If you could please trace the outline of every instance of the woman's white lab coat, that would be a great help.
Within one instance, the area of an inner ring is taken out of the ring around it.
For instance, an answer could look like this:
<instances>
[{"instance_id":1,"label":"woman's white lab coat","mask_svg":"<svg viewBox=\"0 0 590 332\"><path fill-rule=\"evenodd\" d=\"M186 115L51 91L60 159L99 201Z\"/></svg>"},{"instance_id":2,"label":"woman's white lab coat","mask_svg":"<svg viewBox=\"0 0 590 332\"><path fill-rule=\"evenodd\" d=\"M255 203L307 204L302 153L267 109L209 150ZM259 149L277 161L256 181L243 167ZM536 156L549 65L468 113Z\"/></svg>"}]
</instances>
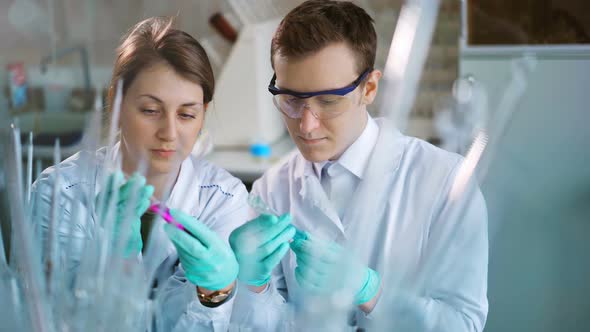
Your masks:
<instances>
[{"instance_id":1,"label":"woman's white lab coat","mask_svg":"<svg viewBox=\"0 0 590 332\"><path fill-rule=\"evenodd\" d=\"M382 296L370 316L355 312L357 326L391 330L414 331L483 331L488 310L487 291L488 240L487 235L487 212L484 199L474 181L469 182L467 194L452 199L449 195L462 161L460 156L437 148L421 140L405 136L383 120L378 119L379 136L366 170L353 199L352 206L362 201L364 205L349 209L345 214L342 222L328 200L310 162L297 153L285 163L270 170L254 184L252 192L261 197L272 209L280 214L288 212L292 214L293 224L300 229L350 246L352 240L364 245L363 263L379 272L383 280ZM269 288L260 294L241 291L234 306L233 322L237 325L248 326L261 331L279 330L284 322L285 301L296 304L303 296L295 278L296 257L290 250L275 270ZM363 252L360 246L352 254ZM312 304L303 302L302 307Z\"/></svg>"},{"instance_id":2,"label":"woman's white lab coat","mask_svg":"<svg viewBox=\"0 0 590 332\"><path fill-rule=\"evenodd\" d=\"M231 231L245 222L248 216L247 192L242 182L225 171L201 159L192 155L182 162L181 169L176 182L166 203L168 207L179 209L197 218L227 241ZM93 241L91 229L99 227L93 211L88 211L89 218L76 220L71 235L69 226L73 204L79 204L78 208L85 209L100 191L99 176L105 164L106 148L101 148L94 153L82 151L60 163L61 191L60 210L62 214L58 236L61 244L65 245L70 235L73 240L73 245L68 258L68 269L78 269L83 246L85 241ZM163 320L165 330L173 330L184 331L192 328L202 330L227 331L233 303L233 299L216 308L209 308L200 304L197 297L195 286L185 279L184 272L180 266L162 291L162 297L165 310L159 318ZM55 179L55 166L45 170L33 185L35 207L36 223L42 234L46 237L51 207L52 190ZM160 224L154 224L152 238L163 250L154 259L155 266L176 253L175 248L165 234ZM114 148L113 159L118 158L118 143Z\"/></svg>"}]
</instances>

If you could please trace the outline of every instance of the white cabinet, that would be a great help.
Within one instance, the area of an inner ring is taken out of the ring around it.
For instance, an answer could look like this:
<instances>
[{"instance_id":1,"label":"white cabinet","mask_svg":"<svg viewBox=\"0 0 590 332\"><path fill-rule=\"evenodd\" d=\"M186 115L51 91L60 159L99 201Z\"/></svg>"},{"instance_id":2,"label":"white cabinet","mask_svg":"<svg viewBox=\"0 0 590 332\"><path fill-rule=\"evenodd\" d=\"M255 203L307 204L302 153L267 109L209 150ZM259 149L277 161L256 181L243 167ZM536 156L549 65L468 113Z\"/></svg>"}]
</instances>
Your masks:
<instances>
[{"instance_id":1,"label":"white cabinet","mask_svg":"<svg viewBox=\"0 0 590 332\"><path fill-rule=\"evenodd\" d=\"M506 133L501 139L487 177L481 185L489 210L490 252L488 297L490 306L486 332L513 331L584 331L590 324L590 303L588 283L590 279L590 265L582 253L590 252L590 242L586 239L590 233L590 165L590 45L556 45L472 46L464 38L460 45L459 75L470 74L488 89L491 114L495 111L504 92L511 74L511 61L527 53L536 57L536 67L528 79L528 86L509 122Z\"/></svg>"}]
</instances>

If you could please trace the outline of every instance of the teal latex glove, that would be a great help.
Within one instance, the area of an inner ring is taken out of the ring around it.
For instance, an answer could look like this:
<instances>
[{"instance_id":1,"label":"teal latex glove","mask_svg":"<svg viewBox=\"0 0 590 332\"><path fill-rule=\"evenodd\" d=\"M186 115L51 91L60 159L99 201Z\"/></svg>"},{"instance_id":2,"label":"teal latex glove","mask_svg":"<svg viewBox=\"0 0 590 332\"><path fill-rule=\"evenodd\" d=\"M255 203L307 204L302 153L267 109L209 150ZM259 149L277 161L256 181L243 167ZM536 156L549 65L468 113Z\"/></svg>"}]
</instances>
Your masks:
<instances>
[{"instance_id":1,"label":"teal latex glove","mask_svg":"<svg viewBox=\"0 0 590 332\"><path fill-rule=\"evenodd\" d=\"M126 181L122 173L118 171L109 175L105 189L97 197L98 215L103 218L107 217L107 213L112 206L117 207L114 215L113 236L113 245L120 240L120 236L125 233L122 229L123 225L128 225L128 236L124 248L124 257L128 257L139 254L144 246L141 237L141 217L149 207L150 203L149 199L153 195L154 189L152 185L146 185L146 179L142 176L136 173ZM114 206L112 200L117 200ZM125 223L126 218L130 219Z\"/></svg>"},{"instance_id":2,"label":"teal latex glove","mask_svg":"<svg viewBox=\"0 0 590 332\"><path fill-rule=\"evenodd\" d=\"M287 252L289 248L289 242L295 235L296 231L294 227L290 225L291 219L290 213L279 217L271 215L263 214L258 217L246 223L233 231L230 236L229 241L240 267L239 280L249 285L259 287L269 282L272 270L280 261Z\"/></svg>"},{"instance_id":3,"label":"teal latex glove","mask_svg":"<svg viewBox=\"0 0 590 332\"><path fill-rule=\"evenodd\" d=\"M187 231L191 233L194 237L170 224L164 224L166 233L176 247L179 257L187 278L190 282L202 288L210 290L220 290L225 288L234 282L237 277L239 268L235 256L228 244L199 220L176 209L170 209L171 216L178 222L184 226Z\"/></svg>"},{"instance_id":4,"label":"teal latex glove","mask_svg":"<svg viewBox=\"0 0 590 332\"><path fill-rule=\"evenodd\" d=\"M335 291L344 289L354 294L354 304L359 305L369 301L378 294L381 282L379 274L375 271L357 262L347 253L343 247L334 242L327 242L307 234L307 239L297 239L289 244L296 256L297 264L295 271L295 277L299 285L310 292L320 294L331 293Z\"/></svg>"}]
</instances>

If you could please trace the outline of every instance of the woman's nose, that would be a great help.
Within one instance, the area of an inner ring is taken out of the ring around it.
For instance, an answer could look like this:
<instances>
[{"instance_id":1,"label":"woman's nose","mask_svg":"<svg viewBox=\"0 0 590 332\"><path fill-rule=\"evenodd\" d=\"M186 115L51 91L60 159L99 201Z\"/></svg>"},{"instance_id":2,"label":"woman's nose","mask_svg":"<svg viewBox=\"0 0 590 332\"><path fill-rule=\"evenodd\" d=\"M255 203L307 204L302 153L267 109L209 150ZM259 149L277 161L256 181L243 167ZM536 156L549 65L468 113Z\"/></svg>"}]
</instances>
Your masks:
<instances>
[{"instance_id":1,"label":"woman's nose","mask_svg":"<svg viewBox=\"0 0 590 332\"><path fill-rule=\"evenodd\" d=\"M175 116L172 114L167 114L160 120L160 126L157 133L158 138L167 141L174 141L177 137L177 132L176 125L177 125Z\"/></svg>"}]
</instances>

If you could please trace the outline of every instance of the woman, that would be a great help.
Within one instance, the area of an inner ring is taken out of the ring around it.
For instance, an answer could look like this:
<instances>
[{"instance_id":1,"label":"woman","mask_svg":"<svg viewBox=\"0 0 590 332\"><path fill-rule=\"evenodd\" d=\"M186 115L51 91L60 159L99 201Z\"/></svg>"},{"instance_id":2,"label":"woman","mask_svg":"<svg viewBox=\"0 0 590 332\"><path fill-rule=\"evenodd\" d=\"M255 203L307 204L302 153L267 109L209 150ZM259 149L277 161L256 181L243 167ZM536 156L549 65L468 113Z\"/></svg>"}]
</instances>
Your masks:
<instances>
[{"instance_id":1,"label":"woman","mask_svg":"<svg viewBox=\"0 0 590 332\"><path fill-rule=\"evenodd\" d=\"M238 266L227 240L230 232L245 221L248 213L246 189L242 183L225 171L192 155L191 151L203 126L206 111L214 93L214 77L207 55L199 43L187 33L173 28L171 18L150 18L135 25L124 38L118 49L108 96L109 110L113 110L118 82L123 82L120 118L120 140L109 155L105 147L93 153L81 151L60 164L61 190L66 201L81 202L91 216L90 221L74 220L71 236L74 241L71 260L75 270L81 258L74 248L83 247L83 241L90 241L88 229L102 224L109 213L114 214L114 238L125 243L125 256L132 258L141 254L150 223L139 221L153 199L164 201L171 209L171 215L189 231L191 235L171 226L153 228L149 246L164 245L165 249L149 259L156 266L165 261L174 261L177 253L181 266L163 289L163 302L171 304L164 315L166 329L182 323L182 315L196 316L199 326L226 330L231 312L232 298ZM34 185L34 191L38 197L38 210L50 211L51 192L55 179L55 166L43 172ZM63 205L65 220L72 214L72 203ZM103 189L99 180L103 172L111 173ZM42 231L47 231L49 218L43 218L40 224ZM113 171L108 166L120 164L123 172ZM70 235L69 230L59 229L61 239ZM114 200L118 206L113 213L107 203ZM96 165L96 170L88 171L88 164ZM145 178L137 173L139 169L145 174Z\"/></svg>"}]
</instances>

